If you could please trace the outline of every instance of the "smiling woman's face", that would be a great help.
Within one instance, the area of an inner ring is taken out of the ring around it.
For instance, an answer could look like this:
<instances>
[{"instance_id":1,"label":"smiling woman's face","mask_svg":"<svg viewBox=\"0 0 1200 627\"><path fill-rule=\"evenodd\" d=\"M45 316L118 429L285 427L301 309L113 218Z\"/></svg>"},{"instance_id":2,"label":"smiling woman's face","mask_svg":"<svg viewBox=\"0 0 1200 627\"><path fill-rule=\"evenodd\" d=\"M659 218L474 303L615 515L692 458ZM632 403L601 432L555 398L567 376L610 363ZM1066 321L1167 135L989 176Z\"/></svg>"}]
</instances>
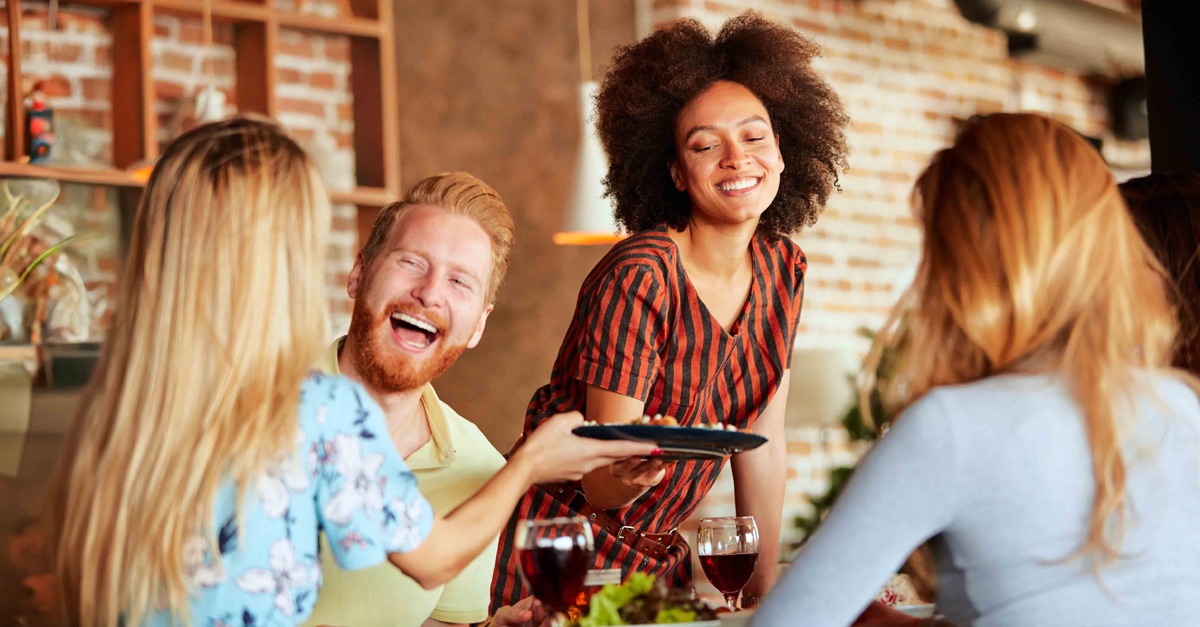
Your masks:
<instances>
[{"instance_id":1,"label":"smiling woman's face","mask_svg":"<svg viewBox=\"0 0 1200 627\"><path fill-rule=\"evenodd\" d=\"M718 224L739 224L751 221L755 223L775 198L784 166L778 141L765 106L750 90L740 84L728 81L718 81L702 92L684 107L677 120L675 133L676 157L670 168L675 187L689 195L692 205L692 220Z\"/></svg>"}]
</instances>

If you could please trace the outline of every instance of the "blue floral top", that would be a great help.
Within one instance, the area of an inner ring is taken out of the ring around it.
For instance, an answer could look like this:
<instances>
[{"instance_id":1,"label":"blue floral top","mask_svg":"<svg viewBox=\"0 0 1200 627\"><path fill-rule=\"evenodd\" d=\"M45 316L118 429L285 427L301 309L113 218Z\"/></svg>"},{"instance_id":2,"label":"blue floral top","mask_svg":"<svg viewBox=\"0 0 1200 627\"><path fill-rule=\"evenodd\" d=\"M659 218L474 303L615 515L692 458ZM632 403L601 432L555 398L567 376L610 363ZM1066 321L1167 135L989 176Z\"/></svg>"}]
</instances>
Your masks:
<instances>
[{"instance_id":1,"label":"blue floral top","mask_svg":"<svg viewBox=\"0 0 1200 627\"><path fill-rule=\"evenodd\" d=\"M314 374L302 387L295 453L261 477L249 491L244 513L245 540L238 536L235 487L231 482L219 491L216 504L217 562L208 541L198 533L185 546L185 561L193 588L192 625L204 626L297 625L311 614L321 582L317 531L325 531L337 561L343 569L360 569L381 563L389 552L406 552L418 546L431 531L433 510L418 491L416 480L392 444L381 410L359 385L341 377ZM151 617L151 625L171 625L170 616L162 612Z\"/></svg>"}]
</instances>

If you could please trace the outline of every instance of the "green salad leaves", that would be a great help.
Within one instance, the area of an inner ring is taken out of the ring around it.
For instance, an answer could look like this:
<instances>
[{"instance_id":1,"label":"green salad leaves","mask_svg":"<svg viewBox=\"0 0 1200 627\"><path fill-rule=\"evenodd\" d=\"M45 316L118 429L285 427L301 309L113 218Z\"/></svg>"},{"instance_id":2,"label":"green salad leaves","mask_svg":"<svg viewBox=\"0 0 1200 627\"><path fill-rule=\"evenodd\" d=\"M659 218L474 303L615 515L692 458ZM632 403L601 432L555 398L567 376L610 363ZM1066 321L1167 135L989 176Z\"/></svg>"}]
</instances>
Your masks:
<instances>
[{"instance_id":1,"label":"green salad leaves","mask_svg":"<svg viewBox=\"0 0 1200 627\"><path fill-rule=\"evenodd\" d=\"M627 625L683 623L715 619L715 611L693 596L690 590L672 590L652 576L642 573L632 573L622 585L607 584L590 599L588 614L580 619L578 627L606 627Z\"/></svg>"}]
</instances>

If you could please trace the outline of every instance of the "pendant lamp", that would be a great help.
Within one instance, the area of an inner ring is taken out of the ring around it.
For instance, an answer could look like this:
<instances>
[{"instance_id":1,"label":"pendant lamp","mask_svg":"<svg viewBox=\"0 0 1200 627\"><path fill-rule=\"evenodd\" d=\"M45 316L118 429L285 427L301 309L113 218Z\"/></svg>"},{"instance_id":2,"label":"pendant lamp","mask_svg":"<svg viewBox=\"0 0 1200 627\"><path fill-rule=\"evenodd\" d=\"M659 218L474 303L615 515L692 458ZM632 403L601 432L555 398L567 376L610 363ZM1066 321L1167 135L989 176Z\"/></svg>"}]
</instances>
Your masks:
<instances>
[{"instance_id":1,"label":"pendant lamp","mask_svg":"<svg viewBox=\"0 0 1200 627\"><path fill-rule=\"evenodd\" d=\"M552 242L562 245L582 245L611 244L624 237L614 220L612 202L604 196L603 179L607 171L607 162L595 126L592 106L598 85L591 78L590 39L587 0L577 0L577 21L580 56L581 83L579 88L581 135L573 185L564 217L563 229L553 235Z\"/></svg>"}]
</instances>

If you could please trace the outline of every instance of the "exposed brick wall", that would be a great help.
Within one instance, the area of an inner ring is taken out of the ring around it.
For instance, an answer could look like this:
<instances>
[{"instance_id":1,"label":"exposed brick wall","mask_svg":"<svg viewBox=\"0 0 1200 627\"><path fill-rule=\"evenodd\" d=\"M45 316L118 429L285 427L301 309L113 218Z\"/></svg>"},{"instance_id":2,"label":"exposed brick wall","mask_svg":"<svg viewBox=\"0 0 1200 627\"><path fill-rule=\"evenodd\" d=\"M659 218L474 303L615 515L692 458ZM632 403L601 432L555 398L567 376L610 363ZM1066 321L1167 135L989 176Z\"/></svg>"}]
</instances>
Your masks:
<instances>
[{"instance_id":1,"label":"exposed brick wall","mask_svg":"<svg viewBox=\"0 0 1200 627\"><path fill-rule=\"evenodd\" d=\"M43 80L49 105L54 108L57 137L54 159L66 163L110 168L112 161L112 40L104 11L73 7L59 13L58 27L50 30L44 9L28 10L22 22L23 73L32 80ZM278 118L315 157L327 185L332 189L351 189L355 186L353 141L352 96L349 87L349 42L346 37L317 35L282 29L276 58ZM228 111L238 111L236 91L236 56L231 25L215 23L210 63L206 72L203 24L198 17L156 15L151 52L160 150L192 123L191 101L209 81L226 96ZM103 188L80 187L64 192L59 213L73 221L77 229L92 231L98 235L75 248L85 280L92 284L113 286L119 254L116 196ZM349 307L343 286L357 247L354 206L334 206L326 280L332 312L331 334L343 332L348 324ZM339 15L338 2L277 2L278 6L332 17ZM0 48L7 50L7 25L0 21ZM7 66L0 66L2 80ZM97 340L103 328L96 328Z\"/></svg>"},{"instance_id":2,"label":"exposed brick wall","mask_svg":"<svg viewBox=\"0 0 1200 627\"><path fill-rule=\"evenodd\" d=\"M855 334L858 327L878 328L910 277L918 259L921 234L908 205L910 187L933 152L950 144L960 122L975 114L1019 110L1045 111L1085 134L1103 139L1103 152L1119 177L1149 169L1149 142L1117 141L1108 130L1107 82L1069 72L1009 59L1003 34L969 22L961 16L951 0L639 0L644 23L661 25L683 17L695 17L714 30L729 17L751 8L795 27L821 44L825 54L815 63L840 95L850 114L850 166L818 224L797 236L810 261L805 307L797 347L851 347L862 352L867 343ZM858 448L848 445L841 427L812 427L789 429L789 478L784 520L785 536L792 536L791 517L808 509L807 495L825 492L830 466L854 461ZM732 480L726 472L700 510L700 516L732 512ZM834 455L817 446L823 437Z\"/></svg>"}]
</instances>

